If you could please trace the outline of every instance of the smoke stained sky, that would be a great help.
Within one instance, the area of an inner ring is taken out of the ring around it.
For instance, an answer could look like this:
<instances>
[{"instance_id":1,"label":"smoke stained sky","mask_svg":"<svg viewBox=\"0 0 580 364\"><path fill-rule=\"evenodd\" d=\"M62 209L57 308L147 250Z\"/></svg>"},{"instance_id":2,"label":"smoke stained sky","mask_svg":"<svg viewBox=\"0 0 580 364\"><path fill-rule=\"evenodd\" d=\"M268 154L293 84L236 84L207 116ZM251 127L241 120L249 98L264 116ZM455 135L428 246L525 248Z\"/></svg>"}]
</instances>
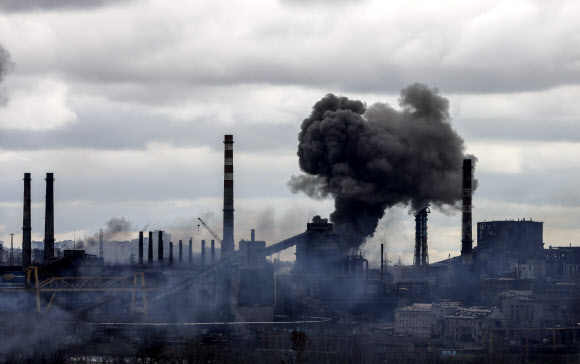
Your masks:
<instances>
[{"instance_id":1,"label":"smoke stained sky","mask_svg":"<svg viewBox=\"0 0 580 364\"><path fill-rule=\"evenodd\" d=\"M580 5L576 2L490 1L458 2L350 1L331 2L281 1L230 2L98 1L80 9L67 1L54 1L28 7L10 1L0 8L0 45L10 53L14 65L0 84L0 94L9 100L0 109L0 240L9 241L9 233L21 234L22 173L32 172L33 216L33 239L41 240L43 225L44 173L55 172L56 239L72 238L73 229L92 235L113 216L123 216L135 226L161 227L208 212L221 214L222 138L227 131L235 134L236 209L254 217L239 227L257 227L263 211L273 211L275 226L286 233L303 229L309 216L333 212L332 203L292 194L285 185L289 177L300 173L295 149L300 124L315 102L330 93L372 103L381 102L396 105L400 89L417 81L439 89L448 100L453 126L464 139L468 152L479 156L477 174L480 186L474 199L474 221L526 217L545 221L545 239L548 244L577 244L580 197L578 190L580 155L580 53ZM430 214L429 235L432 261L459 251L460 215ZM404 209L396 211L378 227L395 255L411 256L413 220Z\"/></svg>"}]
</instances>

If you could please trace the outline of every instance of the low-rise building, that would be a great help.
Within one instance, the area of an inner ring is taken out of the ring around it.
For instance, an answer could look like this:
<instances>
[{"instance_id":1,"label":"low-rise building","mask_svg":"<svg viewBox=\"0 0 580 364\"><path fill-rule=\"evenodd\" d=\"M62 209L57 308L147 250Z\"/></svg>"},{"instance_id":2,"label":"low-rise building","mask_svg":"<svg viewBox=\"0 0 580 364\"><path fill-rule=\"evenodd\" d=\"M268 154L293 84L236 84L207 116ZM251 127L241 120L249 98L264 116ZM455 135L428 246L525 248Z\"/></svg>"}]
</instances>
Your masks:
<instances>
[{"instance_id":1,"label":"low-rise building","mask_svg":"<svg viewBox=\"0 0 580 364\"><path fill-rule=\"evenodd\" d=\"M446 338L457 340L480 341L485 330L496 327L501 327L506 317L502 315L499 309L495 308L479 307L470 307L468 308L462 308L453 313L445 317L444 330Z\"/></svg>"},{"instance_id":2,"label":"low-rise building","mask_svg":"<svg viewBox=\"0 0 580 364\"><path fill-rule=\"evenodd\" d=\"M443 331L443 318L456 311L460 307L458 302L440 301L442 302L424 303L416 303L409 306L402 307L395 309L395 335L407 335L419 337L428 337L441 335Z\"/></svg>"}]
</instances>

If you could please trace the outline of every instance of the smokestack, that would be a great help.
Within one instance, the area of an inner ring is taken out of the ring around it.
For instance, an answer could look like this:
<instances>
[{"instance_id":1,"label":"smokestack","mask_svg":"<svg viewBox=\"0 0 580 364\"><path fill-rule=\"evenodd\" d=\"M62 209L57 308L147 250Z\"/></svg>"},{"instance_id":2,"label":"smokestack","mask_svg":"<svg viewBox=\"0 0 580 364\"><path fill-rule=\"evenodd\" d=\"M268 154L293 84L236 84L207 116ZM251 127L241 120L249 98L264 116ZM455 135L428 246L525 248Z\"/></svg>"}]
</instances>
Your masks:
<instances>
[{"instance_id":1,"label":"smokestack","mask_svg":"<svg viewBox=\"0 0 580 364\"><path fill-rule=\"evenodd\" d=\"M463 159L463 189L462 228L462 247L461 254L463 264L470 264L472 261L472 242L473 244L472 235L472 180L473 168L471 159Z\"/></svg>"},{"instance_id":2,"label":"smokestack","mask_svg":"<svg viewBox=\"0 0 580 364\"><path fill-rule=\"evenodd\" d=\"M172 266L173 264L173 244L171 241L169 244L169 265Z\"/></svg>"},{"instance_id":3,"label":"smokestack","mask_svg":"<svg viewBox=\"0 0 580 364\"><path fill-rule=\"evenodd\" d=\"M139 234L139 242L138 263L139 265L143 265L143 231L140 231Z\"/></svg>"},{"instance_id":4,"label":"smokestack","mask_svg":"<svg viewBox=\"0 0 580 364\"><path fill-rule=\"evenodd\" d=\"M46 173L46 189L45 216L45 227L44 250L44 258L45 264L49 262L50 259L54 258L54 197L53 184L54 180L53 173Z\"/></svg>"},{"instance_id":5,"label":"smokestack","mask_svg":"<svg viewBox=\"0 0 580 364\"><path fill-rule=\"evenodd\" d=\"M418 213L416 214L415 215L415 244L414 261L414 265L417 266L421 265L421 219L419 213Z\"/></svg>"},{"instance_id":6,"label":"smokestack","mask_svg":"<svg viewBox=\"0 0 580 364\"><path fill-rule=\"evenodd\" d=\"M163 232L160 230L158 233L158 262L161 266L163 263L164 256L163 253L163 235L162 237Z\"/></svg>"},{"instance_id":7,"label":"smokestack","mask_svg":"<svg viewBox=\"0 0 580 364\"><path fill-rule=\"evenodd\" d=\"M384 256L384 244L381 244L381 275L380 280L382 284L383 280L383 277L384 261L383 262Z\"/></svg>"},{"instance_id":8,"label":"smokestack","mask_svg":"<svg viewBox=\"0 0 580 364\"><path fill-rule=\"evenodd\" d=\"M211 265L215 264L215 245L214 240L211 240Z\"/></svg>"},{"instance_id":9,"label":"smokestack","mask_svg":"<svg viewBox=\"0 0 580 364\"><path fill-rule=\"evenodd\" d=\"M183 252L183 245L182 240L179 240L179 263L182 264Z\"/></svg>"},{"instance_id":10,"label":"smokestack","mask_svg":"<svg viewBox=\"0 0 580 364\"><path fill-rule=\"evenodd\" d=\"M151 265L153 264L153 232L149 230L148 252L148 264Z\"/></svg>"},{"instance_id":11,"label":"smokestack","mask_svg":"<svg viewBox=\"0 0 580 364\"><path fill-rule=\"evenodd\" d=\"M251 229L251 241L254 242L255 240L255 229Z\"/></svg>"},{"instance_id":12,"label":"smokestack","mask_svg":"<svg viewBox=\"0 0 580 364\"><path fill-rule=\"evenodd\" d=\"M225 135L224 140L224 196L223 219L223 238L221 248L221 257L223 258L234 251L234 204L233 197L234 189L233 166L233 135Z\"/></svg>"},{"instance_id":13,"label":"smokestack","mask_svg":"<svg viewBox=\"0 0 580 364\"><path fill-rule=\"evenodd\" d=\"M190 265L192 262L192 239L190 236L189 243L189 250L188 261Z\"/></svg>"},{"instance_id":14,"label":"smokestack","mask_svg":"<svg viewBox=\"0 0 580 364\"><path fill-rule=\"evenodd\" d=\"M415 246L414 265L418 266L421 265L426 266L428 263L428 257L427 234L427 214L431 212L428 206L427 206L415 214L416 229L415 232Z\"/></svg>"},{"instance_id":15,"label":"smokestack","mask_svg":"<svg viewBox=\"0 0 580 364\"><path fill-rule=\"evenodd\" d=\"M428 265L428 256L427 233L427 222L428 218L427 215L430 211L428 207L427 207L421 211L420 215L421 219L421 263L424 266Z\"/></svg>"},{"instance_id":16,"label":"smokestack","mask_svg":"<svg viewBox=\"0 0 580 364\"><path fill-rule=\"evenodd\" d=\"M31 194L30 190L31 184L31 173L24 173L24 196L23 219L23 223L22 260L22 269L25 270L30 265L31 261Z\"/></svg>"},{"instance_id":17,"label":"smokestack","mask_svg":"<svg viewBox=\"0 0 580 364\"><path fill-rule=\"evenodd\" d=\"M205 240L202 240L201 251L201 266L205 266L206 261L205 248Z\"/></svg>"}]
</instances>

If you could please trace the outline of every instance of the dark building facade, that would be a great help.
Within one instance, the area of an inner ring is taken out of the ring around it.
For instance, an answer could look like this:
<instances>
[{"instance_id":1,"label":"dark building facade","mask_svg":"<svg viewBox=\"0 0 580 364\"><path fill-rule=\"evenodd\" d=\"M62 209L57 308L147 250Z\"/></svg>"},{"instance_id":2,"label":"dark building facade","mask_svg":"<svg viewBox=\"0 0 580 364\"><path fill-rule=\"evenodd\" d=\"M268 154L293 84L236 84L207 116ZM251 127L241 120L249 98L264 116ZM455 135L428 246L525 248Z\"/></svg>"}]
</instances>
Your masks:
<instances>
[{"instance_id":1,"label":"dark building facade","mask_svg":"<svg viewBox=\"0 0 580 364\"><path fill-rule=\"evenodd\" d=\"M323 273L334 274L342 273L342 266L343 254L342 243L340 235L333 232L333 225L327 219L323 219L319 216L315 216L311 223L307 224L306 238L301 243L297 244L296 251L296 261L295 272L299 274L319 274Z\"/></svg>"}]
</instances>

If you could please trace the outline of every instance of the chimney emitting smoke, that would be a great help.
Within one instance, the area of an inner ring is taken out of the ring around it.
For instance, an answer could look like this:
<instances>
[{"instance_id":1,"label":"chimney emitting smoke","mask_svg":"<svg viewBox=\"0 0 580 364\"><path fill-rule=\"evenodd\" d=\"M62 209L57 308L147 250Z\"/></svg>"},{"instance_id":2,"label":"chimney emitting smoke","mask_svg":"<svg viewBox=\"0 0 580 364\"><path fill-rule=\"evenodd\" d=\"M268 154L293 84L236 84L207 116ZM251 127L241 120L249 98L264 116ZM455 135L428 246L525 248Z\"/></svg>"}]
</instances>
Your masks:
<instances>
[{"instance_id":1,"label":"chimney emitting smoke","mask_svg":"<svg viewBox=\"0 0 580 364\"><path fill-rule=\"evenodd\" d=\"M472 245L473 241L472 236L472 182L473 172L472 159L467 158L463 160L463 195L462 202L463 200L462 216L462 248L461 253L463 264L470 264L472 261Z\"/></svg>"}]
</instances>

